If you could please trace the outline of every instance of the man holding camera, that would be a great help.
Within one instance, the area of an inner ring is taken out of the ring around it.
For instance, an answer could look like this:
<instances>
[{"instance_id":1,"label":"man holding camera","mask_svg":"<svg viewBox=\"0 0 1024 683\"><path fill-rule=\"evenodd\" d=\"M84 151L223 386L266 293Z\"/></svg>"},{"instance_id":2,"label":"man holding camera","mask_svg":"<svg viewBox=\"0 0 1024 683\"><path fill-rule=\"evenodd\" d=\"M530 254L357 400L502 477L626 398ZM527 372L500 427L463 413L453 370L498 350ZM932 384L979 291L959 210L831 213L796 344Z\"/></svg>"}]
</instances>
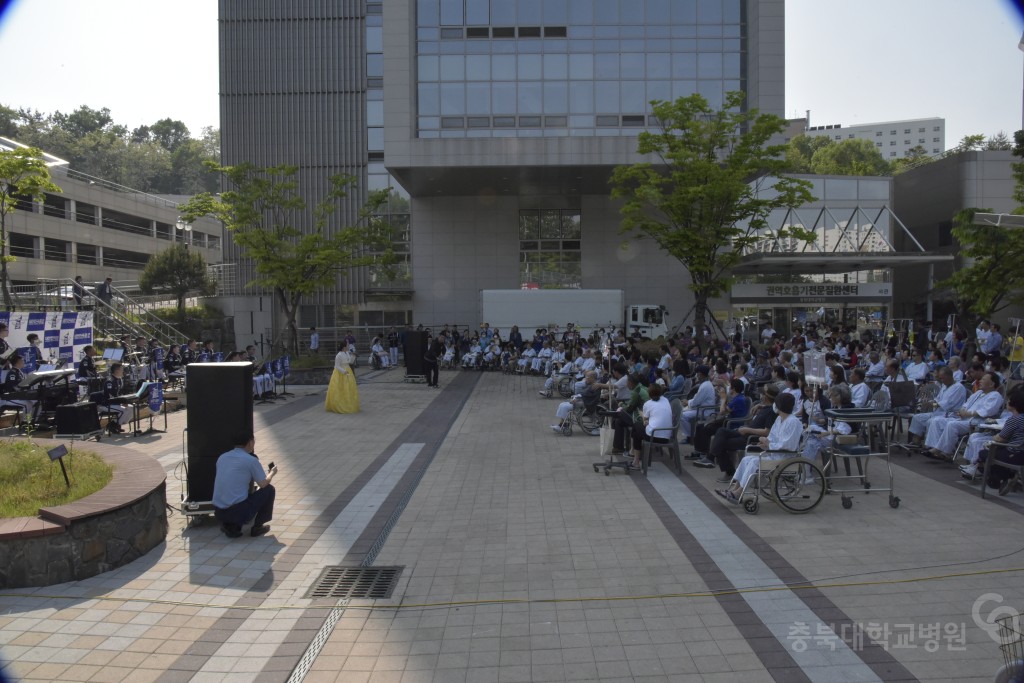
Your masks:
<instances>
[{"instance_id":1,"label":"man holding camera","mask_svg":"<svg viewBox=\"0 0 1024 683\"><path fill-rule=\"evenodd\" d=\"M251 537L266 535L270 528L267 524L272 518L275 489L270 483L277 471L272 462L266 475L254 452L255 438L251 431L238 435L234 440L235 448L221 455L217 461L213 497L215 516L222 524L222 530L230 539L242 536L242 527L252 518ZM250 492L254 483L258 486L257 490Z\"/></svg>"}]
</instances>

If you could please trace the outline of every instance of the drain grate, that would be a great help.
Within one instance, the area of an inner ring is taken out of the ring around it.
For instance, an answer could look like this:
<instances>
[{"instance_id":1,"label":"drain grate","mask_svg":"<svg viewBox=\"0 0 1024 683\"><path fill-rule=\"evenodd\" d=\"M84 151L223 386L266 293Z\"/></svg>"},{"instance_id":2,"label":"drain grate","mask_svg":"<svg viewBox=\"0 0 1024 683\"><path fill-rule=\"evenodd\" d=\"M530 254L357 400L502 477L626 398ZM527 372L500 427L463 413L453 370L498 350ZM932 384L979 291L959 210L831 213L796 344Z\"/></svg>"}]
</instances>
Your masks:
<instances>
[{"instance_id":1,"label":"drain grate","mask_svg":"<svg viewBox=\"0 0 1024 683\"><path fill-rule=\"evenodd\" d=\"M362 567L328 566L323 571L318 579L305 595L306 598L320 598L353 599L359 598L374 599L390 598L405 566Z\"/></svg>"}]
</instances>

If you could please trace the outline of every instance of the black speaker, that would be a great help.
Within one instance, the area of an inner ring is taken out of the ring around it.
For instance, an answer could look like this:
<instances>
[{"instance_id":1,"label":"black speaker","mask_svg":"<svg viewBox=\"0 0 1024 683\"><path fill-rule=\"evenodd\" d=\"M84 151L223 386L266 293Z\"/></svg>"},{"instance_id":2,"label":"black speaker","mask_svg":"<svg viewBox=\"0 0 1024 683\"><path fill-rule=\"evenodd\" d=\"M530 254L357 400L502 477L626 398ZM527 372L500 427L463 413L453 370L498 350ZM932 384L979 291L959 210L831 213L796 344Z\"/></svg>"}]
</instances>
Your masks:
<instances>
[{"instance_id":1,"label":"black speaker","mask_svg":"<svg viewBox=\"0 0 1024 683\"><path fill-rule=\"evenodd\" d=\"M241 432L253 430L253 364L246 362L194 363L186 366L187 430L188 456L187 491L188 502L204 502L212 500L217 458L234 447L235 436Z\"/></svg>"},{"instance_id":2,"label":"black speaker","mask_svg":"<svg viewBox=\"0 0 1024 683\"><path fill-rule=\"evenodd\" d=\"M414 331L410 330L405 333L405 344L404 353L406 364L406 375L422 376L426 374L424 363L424 355L427 349L427 333L424 331Z\"/></svg>"},{"instance_id":3,"label":"black speaker","mask_svg":"<svg viewBox=\"0 0 1024 683\"><path fill-rule=\"evenodd\" d=\"M57 406L56 411L56 433L60 435L82 435L101 430L98 414L97 404L91 402L81 403Z\"/></svg>"}]
</instances>

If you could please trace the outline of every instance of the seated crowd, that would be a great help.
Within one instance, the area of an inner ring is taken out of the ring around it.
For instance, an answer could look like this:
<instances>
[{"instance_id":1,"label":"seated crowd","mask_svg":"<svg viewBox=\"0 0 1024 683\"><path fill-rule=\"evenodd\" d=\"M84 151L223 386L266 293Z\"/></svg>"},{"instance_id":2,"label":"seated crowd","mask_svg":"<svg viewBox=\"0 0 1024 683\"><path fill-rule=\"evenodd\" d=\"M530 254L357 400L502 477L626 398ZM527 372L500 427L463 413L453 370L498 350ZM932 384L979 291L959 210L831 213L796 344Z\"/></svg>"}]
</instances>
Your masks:
<instances>
[{"instance_id":1,"label":"seated crowd","mask_svg":"<svg viewBox=\"0 0 1024 683\"><path fill-rule=\"evenodd\" d=\"M1012 471L998 465L1024 463L1024 389L1015 386L1024 356L1024 339L1003 340L998 325L982 322L971 336L960 329L933 332L930 325L882 337L837 326L797 328L787 340L772 331L752 342L740 334L724 339L695 335L691 327L662 343L627 338L618 331L586 337L569 327L565 333L539 329L530 343L513 327L506 342L488 326L469 339L468 350L462 357L466 368L493 363L509 372L544 376L537 393L548 398L560 392L567 400L560 403L552 429L559 432L572 410L614 410L614 455L632 454L632 467L639 467L643 441L654 440L655 429L672 426L671 401L680 400L678 431L681 442L694 448L686 457L695 467L721 469L722 496L735 500L752 465L737 461L744 448L756 440L769 451L782 451L822 463L826 453L858 428L824 414L831 408L897 409L900 419L908 419L907 446L942 460L964 457L963 476L974 478L987 469L986 483L1005 492ZM804 355L814 350L825 363L824 383L811 387L804 377ZM997 419L1002 427L994 430L990 423Z\"/></svg>"}]
</instances>

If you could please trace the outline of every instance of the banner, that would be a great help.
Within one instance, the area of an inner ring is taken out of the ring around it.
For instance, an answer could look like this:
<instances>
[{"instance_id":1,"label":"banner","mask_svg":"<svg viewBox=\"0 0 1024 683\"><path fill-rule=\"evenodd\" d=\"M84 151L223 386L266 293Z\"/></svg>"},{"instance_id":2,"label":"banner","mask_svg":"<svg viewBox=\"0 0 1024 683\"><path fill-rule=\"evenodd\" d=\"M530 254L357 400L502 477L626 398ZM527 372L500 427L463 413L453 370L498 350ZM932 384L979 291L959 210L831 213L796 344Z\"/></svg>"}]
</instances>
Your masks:
<instances>
[{"instance_id":1,"label":"banner","mask_svg":"<svg viewBox=\"0 0 1024 683\"><path fill-rule=\"evenodd\" d=\"M150 383L149 388L148 401L148 405L154 413L159 412L163 402L163 387L161 383L157 382L158 383Z\"/></svg>"},{"instance_id":2,"label":"banner","mask_svg":"<svg viewBox=\"0 0 1024 683\"><path fill-rule=\"evenodd\" d=\"M52 358L66 359L68 367L77 367L84 347L93 343L93 312L89 311L40 313L36 312L0 312L0 323L7 323L9 334L5 341L13 348L29 347L28 334L36 334L42 342L37 362L45 362ZM29 372L27 358L25 371Z\"/></svg>"}]
</instances>

